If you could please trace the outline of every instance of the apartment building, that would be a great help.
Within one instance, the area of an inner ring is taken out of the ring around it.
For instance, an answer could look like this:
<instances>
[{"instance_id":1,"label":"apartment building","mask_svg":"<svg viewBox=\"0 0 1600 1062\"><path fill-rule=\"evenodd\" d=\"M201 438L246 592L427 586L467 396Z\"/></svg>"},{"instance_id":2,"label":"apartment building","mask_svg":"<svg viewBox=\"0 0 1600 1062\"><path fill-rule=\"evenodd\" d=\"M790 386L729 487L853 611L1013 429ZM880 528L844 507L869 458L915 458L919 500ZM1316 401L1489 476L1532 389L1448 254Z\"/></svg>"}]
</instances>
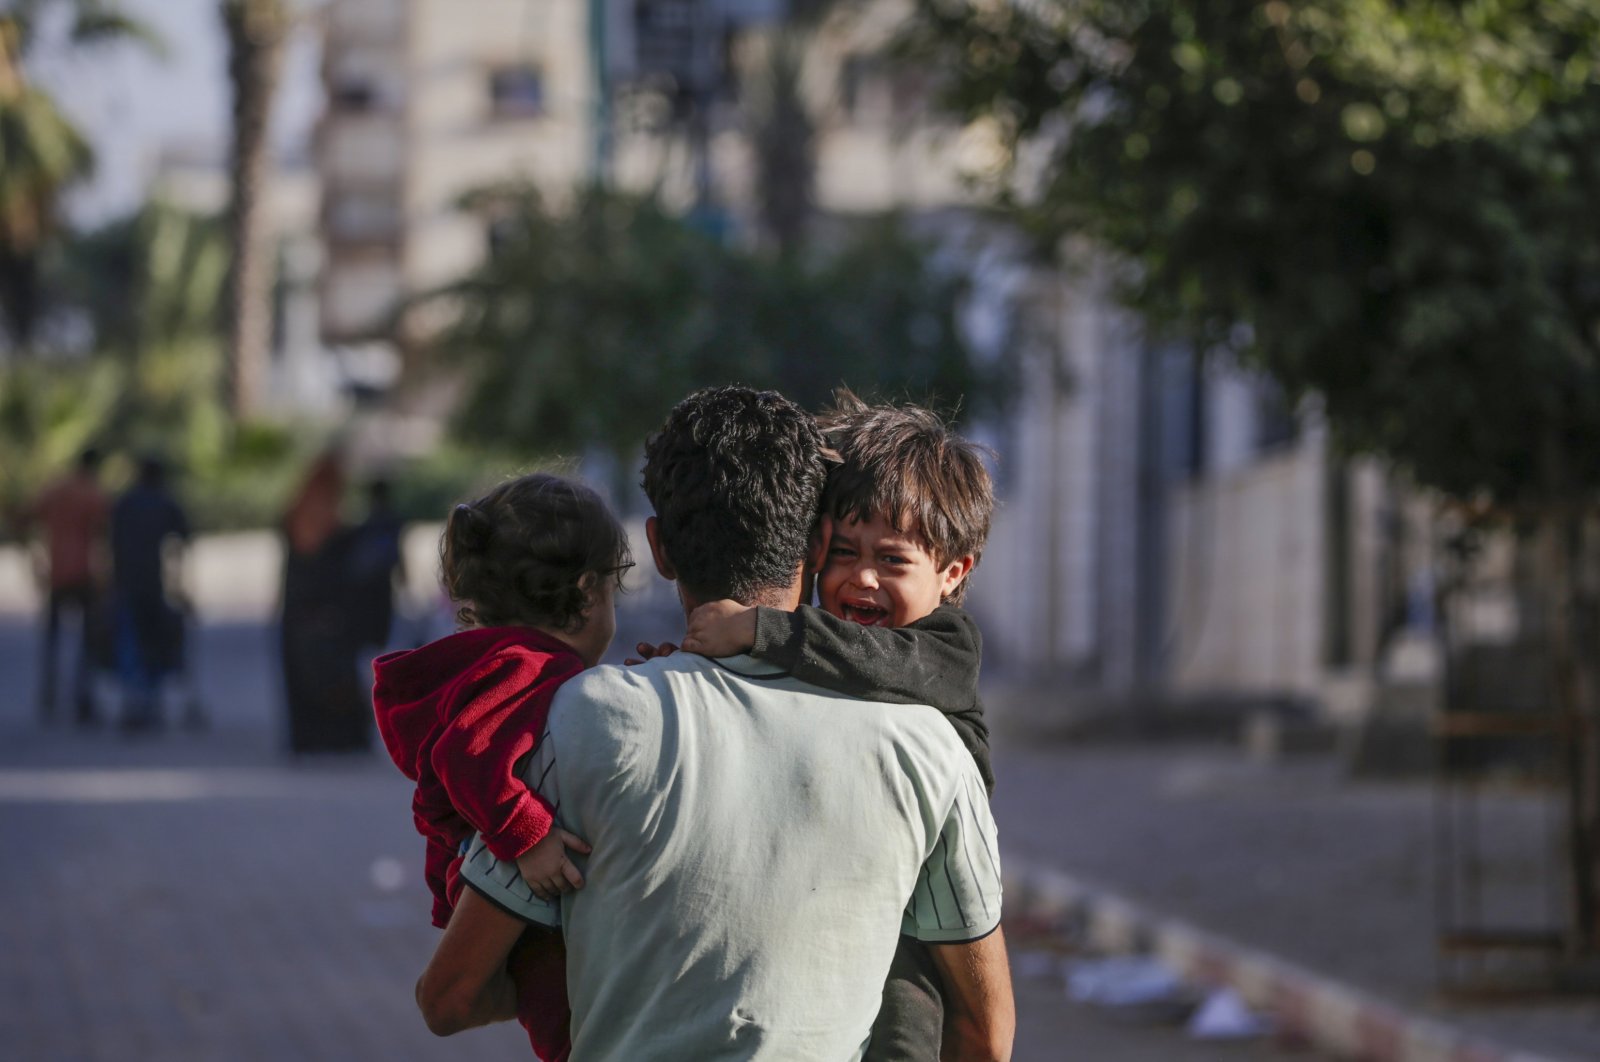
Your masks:
<instances>
[{"instance_id":1,"label":"apartment building","mask_svg":"<svg viewBox=\"0 0 1600 1062\"><path fill-rule=\"evenodd\" d=\"M333 0L327 11L324 63L327 109L318 132L317 155L323 186L322 224L327 248L322 280L322 329L327 340L339 342L390 334L404 300L453 281L481 259L490 237L482 218L460 208L464 194L503 181L526 180L552 192L572 187L592 170L594 158L594 71L589 0Z\"/></svg>"},{"instance_id":2,"label":"apartment building","mask_svg":"<svg viewBox=\"0 0 1600 1062\"><path fill-rule=\"evenodd\" d=\"M1112 296L1109 273L1088 247L1068 253L1076 267L1061 271L1030 260L1013 235L986 218L965 175L993 168L998 160L982 129L959 129L933 110L927 73L892 67L879 57L905 9L893 1L855 7L812 28L801 81L815 125L814 207L829 223L895 207L973 275L969 328L981 358L1005 351L1019 360L1024 382L1011 416L976 429L998 449L1002 507L971 599L987 630L996 675L1106 697L1233 692L1361 709L1394 590L1392 549L1382 529L1395 501L1378 471L1334 461L1314 416L1296 419L1262 380L1221 364L1199 369L1189 352L1152 341ZM734 239L750 238L758 208L747 89L782 7L763 0L331 0L323 68L329 106L318 135L326 253L321 282L323 336L336 343L389 334L406 299L452 281L482 258L494 237L486 219L459 207L465 192L504 181L529 181L554 200L597 173L622 187L654 188L686 209L710 195ZM672 118L687 99L698 108L698 128ZM665 114L642 114L641 100Z\"/></svg>"}]
</instances>

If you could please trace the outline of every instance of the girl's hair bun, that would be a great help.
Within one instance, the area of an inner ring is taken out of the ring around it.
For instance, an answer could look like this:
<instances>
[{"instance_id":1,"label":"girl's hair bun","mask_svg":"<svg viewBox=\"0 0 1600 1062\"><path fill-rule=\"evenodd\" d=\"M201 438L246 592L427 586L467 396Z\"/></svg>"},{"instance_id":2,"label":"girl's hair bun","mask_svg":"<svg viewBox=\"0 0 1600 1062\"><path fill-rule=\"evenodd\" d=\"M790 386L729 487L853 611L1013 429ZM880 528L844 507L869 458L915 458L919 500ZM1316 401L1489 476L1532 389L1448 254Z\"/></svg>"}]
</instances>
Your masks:
<instances>
[{"instance_id":1,"label":"girl's hair bun","mask_svg":"<svg viewBox=\"0 0 1600 1062\"><path fill-rule=\"evenodd\" d=\"M581 627L597 581L586 576L620 581L622 572L631 565L626 533L600 497L586 485L545 473L534 473L502 484L476 500L453 507L441 541L441 562L445 588L458 607L457 616L463 625L487 626L522 625L573 631Z\"/></svg>"},{"instance_id":2,"label":"girl's hair bun","mask_svg":"<svg viewBox=\"0 0 1600 1062\"><path fill-rule=\"evenodd\" d=\"M458 551L464 554L476 554L487 550L493 537L493 524L488 515L472 505L463 503L456 506L449 521L449 533Z\"/></svg>"}]
</instances>

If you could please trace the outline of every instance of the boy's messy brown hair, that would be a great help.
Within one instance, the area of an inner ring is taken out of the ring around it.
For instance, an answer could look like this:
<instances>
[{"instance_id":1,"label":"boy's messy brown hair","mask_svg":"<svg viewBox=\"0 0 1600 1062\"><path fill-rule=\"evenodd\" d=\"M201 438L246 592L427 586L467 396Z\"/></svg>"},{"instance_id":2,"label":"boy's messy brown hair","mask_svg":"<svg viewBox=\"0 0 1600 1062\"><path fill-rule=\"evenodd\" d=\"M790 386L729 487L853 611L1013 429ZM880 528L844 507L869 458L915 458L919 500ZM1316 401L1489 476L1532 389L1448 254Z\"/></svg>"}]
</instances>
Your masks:
<instances>
[{"instance_id":1,"label":"boy's messy brown hair","mask_svg":"<svg viewBox=\"0 0 1600 1062\"><path fill-rule=\"evenodd\" d=\"M839 463L830 469L820 510L838 520L866 520L881 513L899 533L920 535L939 567L970 553L977 564L989 533L995 503L992 480L983 460L985 449L957 434L936 412L913 405L870 405L844 387L835 392L833 406L819 414L818 422ZM970 576L945 598L957 606L963 601Z\"/></svg>"},{"instance_id":2,"label":"boy's messy brown hair","mask_svg":"<svg viewBox=\"0 0 1600 1062\"><path fill-rule=\"evenodd\" d=\"M457 620L465 626L540 626L571 633L581 627L593 590L582 585L584 577L592 572L598 579L615 578L620 589L622 573L632 564L626 533L597 493L585 485L552 474L536 473L505 482L472 502L457 505L449 517L440 544L445 589L457 607Z\"/></svg>"}]
</instances>

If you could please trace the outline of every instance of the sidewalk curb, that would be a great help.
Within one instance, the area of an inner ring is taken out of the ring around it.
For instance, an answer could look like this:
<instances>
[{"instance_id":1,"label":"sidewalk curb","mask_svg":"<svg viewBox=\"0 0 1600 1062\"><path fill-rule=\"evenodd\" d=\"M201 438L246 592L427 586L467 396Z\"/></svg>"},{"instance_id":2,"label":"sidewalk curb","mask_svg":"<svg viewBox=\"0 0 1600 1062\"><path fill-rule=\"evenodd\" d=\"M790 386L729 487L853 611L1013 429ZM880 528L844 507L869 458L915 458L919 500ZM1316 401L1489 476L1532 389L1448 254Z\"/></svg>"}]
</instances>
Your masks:
<instances>
[{"instance_id":1,"label":"sidewalk curb","mask_svg":"<svg viewBox=\"0 0 1600 1062\"><path fill-rule=\"evenodd\" d=\"M1005 873L1007 919L1018 927L1067 937L1108 952L1154 954L1185 979L1207 985L1232 988L1254 1007L1272 1012L1286 1032L1340 1057L1369 1062L1562 1062L1555 1058L1507 1048L1476 1037L1430 1017L1408 1013L1363 991L1155 912L1104 889L1094 887L1066 873L1009 860Z\"/></svg>"}]
</instances>

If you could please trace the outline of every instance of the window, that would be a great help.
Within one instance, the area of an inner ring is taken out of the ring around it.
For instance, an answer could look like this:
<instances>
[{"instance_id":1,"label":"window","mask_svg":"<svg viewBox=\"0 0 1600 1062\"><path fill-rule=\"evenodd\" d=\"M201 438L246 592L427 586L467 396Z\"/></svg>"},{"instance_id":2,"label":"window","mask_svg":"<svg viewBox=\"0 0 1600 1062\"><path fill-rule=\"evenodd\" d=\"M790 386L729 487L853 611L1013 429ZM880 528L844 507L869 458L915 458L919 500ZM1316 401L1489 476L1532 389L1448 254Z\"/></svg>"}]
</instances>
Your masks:
<instances>
[{"instance_id":1,"label":"window","mask_svg":"<svg viewBox=\"0 0 1600 1062\"><path fill-rule=\"evenodd\" d=\"M365 111L374 109L377 103L378 95L372 83L363 79L349 78L340 81L334 86L331 93L333 105L339 109L350 111Z\"/></svg>"},{"instance_id":2,"label":"window","mask_svg":"<svg viewBox=\"0 0 1600 1062\"><path fill-rule=\"evenodd\" d=\"M849 122L862 125L909 124L926 120L932 80L926 72L906 65L886 62L876 55L855 54L845 58L839 70L839 98L844 115Z\"/></svg>"},{"instance_id":3,"label":"window","mask_svg":"<svg viewBox=\"0 0 1600 1062\"><path fill-rule=\"evenodd\" d=\"M542 71L536 66L524 64L493 69L488 77L492 113L495 117L512 118L528 118L543 115L545 107L545 91Z\"/></svg>"},{"instance_id":4,"label":"window","mask_svg":"<svg viewBox=\"0 0 1600 1062\"><path fill-rule=\"evenodd\" d=\"M397 189L379 187L368 189L337 189L327 199L328 223L335 238L353 242L382 241L392 239L398 235L401 219Z\"/></svg>"},{"instance_id":5,"label":"window","mask_svg":"<svg viewBox=\"0 0 1600 1062\"><path fill-rule=\"evenodd\" d=\"M1258 390L1259 399L1256 432L1256 450L1260 455L1294 447L1299 442L1299 423L1295 410L1283 390L1273 383L1263 380Z\"/></svg>"}]
</instances>

